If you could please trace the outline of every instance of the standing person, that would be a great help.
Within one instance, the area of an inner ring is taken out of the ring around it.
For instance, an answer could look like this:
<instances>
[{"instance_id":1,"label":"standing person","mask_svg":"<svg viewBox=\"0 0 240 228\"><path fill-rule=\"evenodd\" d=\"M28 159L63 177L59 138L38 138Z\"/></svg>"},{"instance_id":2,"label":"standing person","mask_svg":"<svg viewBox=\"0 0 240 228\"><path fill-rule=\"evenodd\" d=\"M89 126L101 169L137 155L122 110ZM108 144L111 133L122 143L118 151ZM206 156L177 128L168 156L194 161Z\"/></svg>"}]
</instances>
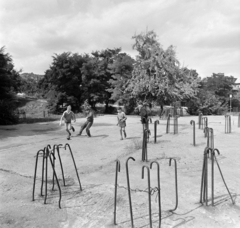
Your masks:
<instances>
[{"instance_id":1,"label":"standing person","mask_svg":"<svg viewBox=\"0 0 240 228\"><path fill-rule=\"evenodd\" d=\"M67 133L68 133L68 135L67 139L70 140L71 135L70 131L71 129L74 133L75 130L71 123L71 120L75 120L73 121L76 122L75 114L71 111L71 105L68 105L67 108L67 110L63 112L63 114L60 120L59 126L60 125L61 127L62 123L63 118L64 119Z\"/></svg>"},{"instance_id":2,"label":"standing person","mask_svg":"<svg viewBox=\"0 0 240 228\"><path fill-rule=\"evenodd\" d=\"M89 138L90 136L91 138L90 129L93 123L94 117L93 111L92 111L90 107L88 108L86 108L87 117L85 118L87 118L86 122L82 125L80 131L78 135L80 136L81 135L83 130L86 128L86 132Z\"/></svg>"},{"instance_id":3,"label":"standing person","mask_svg":"<svg viewBox=\"0 0 240 228\"><path fill-rule=\"evenodd\" d=\"M118 121L118 124L117 124L120 128L120 133L121 137L120 140L123 140L122 131L123 131L125 139L127 137L125 128L126 126L126 120L127 118L124 112L123 112L121 107L120 107L117 109L118 113L117 117Z\"/></svg>"}]
</instances>

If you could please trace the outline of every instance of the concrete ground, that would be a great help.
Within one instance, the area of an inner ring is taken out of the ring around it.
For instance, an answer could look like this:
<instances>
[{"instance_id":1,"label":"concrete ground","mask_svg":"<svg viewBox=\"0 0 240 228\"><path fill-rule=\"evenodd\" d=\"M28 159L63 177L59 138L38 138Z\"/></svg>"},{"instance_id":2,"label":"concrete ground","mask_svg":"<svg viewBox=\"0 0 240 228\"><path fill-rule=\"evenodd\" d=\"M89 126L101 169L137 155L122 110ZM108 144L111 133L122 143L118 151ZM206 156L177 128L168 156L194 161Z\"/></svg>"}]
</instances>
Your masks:
<instances>
[{"instance_id":1,"label":"concrete ground","mask_svg":"<svg viewBox=\"0 0 240 228\"><path fill-rule=\"evenodd\" d=\"M129 156L135 157L135 161L129 160L129 170L134 223L135 227L150 227L149 223L147 183L147 174L145 169L145 179L141 178L143 165L149 166L151 162L141 162L142 127L138 116L128 116L127 125L127 139L120 140L116 116L100 116L96 118L91 131L93 137L87 138L85 131L82 136L75 136L85 119L78 119L74 126L76 130L70 142L66 138L64 127L58 127L58 121L54 122L8 126L0 126L0 227L22 228L48 227L52 228L123 227L131 227L125 164L126 160ZM148 153L149 161L158 161L160 165L162 213L162 227L205 227L235 228L240 227L240 134L240 130L237 126L237 116L232 119L232 134L224 134L224 116L208 116L209 126L214 129L214 143L221 153L217 158L227 185L232 195L235 204L233 205L223 182L216 164L215 165L215 207L211 206L211 181L209 173L209 207L199 203L203 158L203 152L207 142L202 130L196 125L196 146L193 146L193 128L190 124L190 120L198 120L197 116L179 117L179 125L178 134L174 134L171 125L170 133L166 135L166 120L159 120L157 143L153 143L153 132L154 124L149 124L152 133L148 147ZM75 159L83 190L79 191L79 186L69 150L60 149L65 174L66 184L64 188L58 159L56 159L56 170L60 181L62 193L62 210L58 208L59 192L56 185L52 192L52 171L49 172L47 204L44 204L44 197L40 196L41 170L41 158L39 162L35 194L35 201L32 201L33 180L36 155L37 151L48 145L61 144L70 143ZM114 183L115 179L116 159L121 161L121 169L118 174L117 225L113 224ZM157 191L153 191L151 202L153 227L159 227ZM169 157L177 159L178 183L178 208L173 212L169 212L176 206L174 168L174 164L169 166ZM157 186L157 172L155 164L150 172L151 178L151 186L154 190Z\"/></svg>"}]
</instances>

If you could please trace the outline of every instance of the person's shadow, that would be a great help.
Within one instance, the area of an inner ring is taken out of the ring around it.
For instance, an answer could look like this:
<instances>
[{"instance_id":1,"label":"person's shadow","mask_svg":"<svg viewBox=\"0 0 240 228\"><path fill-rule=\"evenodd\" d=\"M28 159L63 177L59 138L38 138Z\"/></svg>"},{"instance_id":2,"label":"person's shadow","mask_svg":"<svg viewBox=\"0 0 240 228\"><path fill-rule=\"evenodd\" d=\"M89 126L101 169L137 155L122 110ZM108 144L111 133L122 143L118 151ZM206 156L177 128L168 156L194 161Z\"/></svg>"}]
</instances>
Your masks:
<instances>
[{"instance_id":1,"label":"person's shadow","mask_svg":"<svg viewBox=\"0 0 240 228\"><path fill-rule=\"evenodd\" d=\"M110 135L95 135L90 137L93 137L91 138L97 137L106 138Z\"/></svg>"}]
</instances>

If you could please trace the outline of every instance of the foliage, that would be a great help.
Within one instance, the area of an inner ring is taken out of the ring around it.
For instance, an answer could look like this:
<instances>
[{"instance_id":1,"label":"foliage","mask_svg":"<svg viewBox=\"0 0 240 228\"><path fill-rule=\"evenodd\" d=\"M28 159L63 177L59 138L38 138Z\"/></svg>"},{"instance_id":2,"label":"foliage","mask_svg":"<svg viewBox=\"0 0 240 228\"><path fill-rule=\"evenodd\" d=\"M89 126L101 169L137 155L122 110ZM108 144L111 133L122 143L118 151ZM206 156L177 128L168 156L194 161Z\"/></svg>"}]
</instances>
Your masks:
<instances>
[{"instance_id":1,"label":"foliage","mask_svg":"<svg viewBox=\"0 0 240 228\"><path fill-rule=\"evenodd\" d=\"M19 73L14 69L14 65L13 65L11 56L7 53L5 53L5 50L3 46L0 50L0 111L1 109L0 116L0 124L11 124L15 123L19 120L18 119L14 111L16 109L14 92L17 92L18 90L20 80L19 79Z\"/></svg>"},{"instance_id":2,"label":"foliage","mask_svg":"<svg viewBox=\"0 0 240 228\"><path fill-rule=\"evenodd\" d=\"M197 114L201 111L202 113L206 115L215 114L221 114L227 111L228 110L229 100L229 96L232 92L232 87L236 79L231 76L224 76L224 74L214 74L210 77L205 78L200 82L198 92L196 98L191 100L187 100L186 103L188 110L190 114Z\"/></svg>"},{"instance_id":3,"label":"foliage","mask_svg":"<svg viewBox=\"0 0 240 228\"><path fill-rule=\"evenodd\" d=\"M135 43L132 47L139 52L133 70L131 79L129 80L127 90L131 92L135 97L145 101L152 101L157 100L159 104L164 103L168 103L186 98L195 97L197 90L199 80L195 71L193 75L193 72L185 67L181 68L178 60L176 57L175 47L171 46L164 50L158 41L156 33L153 30L148 32L133 36Z\"/></svg>"}]
</instances>

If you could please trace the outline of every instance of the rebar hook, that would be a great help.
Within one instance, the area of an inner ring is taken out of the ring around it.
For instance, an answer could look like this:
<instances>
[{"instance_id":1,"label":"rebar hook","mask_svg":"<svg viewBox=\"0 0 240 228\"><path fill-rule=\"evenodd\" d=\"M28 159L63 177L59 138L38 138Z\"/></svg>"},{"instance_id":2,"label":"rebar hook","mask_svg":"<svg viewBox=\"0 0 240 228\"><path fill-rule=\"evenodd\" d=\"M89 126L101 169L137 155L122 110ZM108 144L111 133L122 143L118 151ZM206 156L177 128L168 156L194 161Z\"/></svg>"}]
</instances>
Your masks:
<instances>
[{"instance_id":1,"label":"rebar hook","mask_svg":"<svg viewBox=\"0 0 240 228\"><path fill-rule=\"evenodd\" d=\"M175 186L176 200L176 204L174 209L170 210L168 210L172 212L175 211L177 209L178 205L178 189L177 174L177 162L175 158L169 158L169 166L171 166L171 162L173 159L175 166Z\"/></svg>"},{"instance_id":2,"label":"rebar hook","mask_svg":"<svg viewBox=\"0 0 240 228\"><path fill-rule=\"evenodd\" d=\"M116 160L116 166L115 181L115 188L114 203L114 225L117 225L116 220L116 212L117 196L117 184L118 176L118 172L120 172L120 162L117 158Z\"/></svg>"},{"instance_id":3,"label":"rebar hook","mask_svg":"<svg viewBox=\"0 0 240 228\"><path fill-rule=\"evenodd\" d=\"M158 186L158 197L159 213L159 228L161 227L161 195L160 190L161 192L160 185L160 166L158 162L156 161L152 161L150 164L150 169L152 169L152 165L155 163L157 166L157 170Z\"/></svg>"},{"instance_id":4,"label":"rebar hook","mask_svg":"<svg viewBox=\"0 0 240 228\"><path fill-rule=\"evenodd\" d=\"M126 161L126 170L127 182L128 188L129 204L130 208L131 224L132 228L134 228L134 223L132 209L131 195L130 186L129 173L128 166L128 162L130 159L134 161L136 160L132 157L129 157Z\"/></svg>"}]
</instances>

